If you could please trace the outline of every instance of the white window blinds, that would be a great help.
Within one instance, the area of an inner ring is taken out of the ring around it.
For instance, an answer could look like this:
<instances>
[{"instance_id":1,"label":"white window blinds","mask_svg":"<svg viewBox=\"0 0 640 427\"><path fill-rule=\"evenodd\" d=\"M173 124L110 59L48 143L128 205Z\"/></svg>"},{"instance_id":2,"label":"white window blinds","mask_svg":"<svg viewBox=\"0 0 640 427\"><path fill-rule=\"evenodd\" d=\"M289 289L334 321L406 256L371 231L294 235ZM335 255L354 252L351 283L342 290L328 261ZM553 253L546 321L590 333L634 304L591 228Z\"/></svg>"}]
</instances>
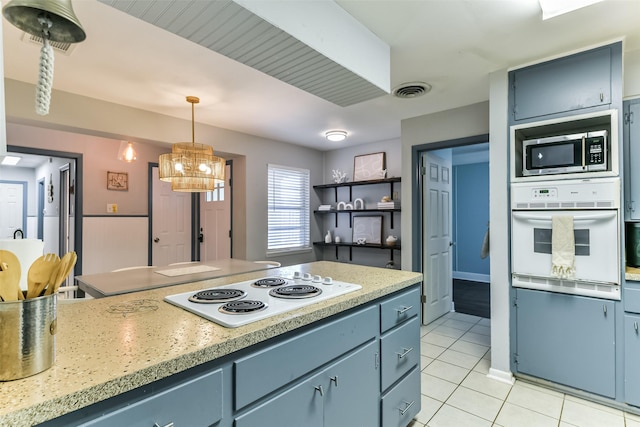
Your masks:
<instances>
[{"instance_id":1,"label":"white window blinds","mask_svg":"<svg viewBox=\"0 0 640 427\"><path fill-rule=\"evenodd\" d=\"M310 174L308 170L299 169L274 165L268 165L268 244L267 253L271 253L310 249L310 178Z\"/></svg>"}]
</instances>

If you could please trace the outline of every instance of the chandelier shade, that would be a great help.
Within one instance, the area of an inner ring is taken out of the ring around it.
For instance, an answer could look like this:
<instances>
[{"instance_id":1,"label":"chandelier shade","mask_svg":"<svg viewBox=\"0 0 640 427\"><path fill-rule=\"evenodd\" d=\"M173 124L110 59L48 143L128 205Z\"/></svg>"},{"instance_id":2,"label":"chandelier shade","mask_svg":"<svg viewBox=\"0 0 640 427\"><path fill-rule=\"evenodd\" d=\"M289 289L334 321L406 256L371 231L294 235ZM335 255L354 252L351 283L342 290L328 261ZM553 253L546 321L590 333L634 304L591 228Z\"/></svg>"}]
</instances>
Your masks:
<instances>
[{"instance_id":1,"label":"chandelier shade","mask_svg":"<svg viewBox=\"0 0 640 427\"><path fill-rule=\"evenodd\" d=\"M162 181L170 182L172 191L189 192L200 192L213 191L218 183L224 183L225 173L225 159L214 155L212 147L204 144L195 143L193 114L194 110L194 104L200 101L195 97L187 97L187 101L192 103L192 143L182 142L173 144L171 153L162 154L159 158L159 176Z\"/></svg>"}]
</instances>

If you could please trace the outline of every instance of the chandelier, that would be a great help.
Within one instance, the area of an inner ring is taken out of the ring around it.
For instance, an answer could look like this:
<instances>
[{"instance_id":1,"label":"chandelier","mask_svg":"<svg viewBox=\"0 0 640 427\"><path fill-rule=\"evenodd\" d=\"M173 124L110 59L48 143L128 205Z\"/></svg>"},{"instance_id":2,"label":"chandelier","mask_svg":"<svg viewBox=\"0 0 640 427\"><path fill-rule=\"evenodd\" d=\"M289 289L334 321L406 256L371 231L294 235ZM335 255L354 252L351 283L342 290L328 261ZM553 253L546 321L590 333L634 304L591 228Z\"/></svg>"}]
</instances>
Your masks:
<instances>
[{"instance_id":1,"label":"chandelier","mask_svg":"<svg viewBox=\"0 0 640 427\"><path fill-rule=\"evenodd\" d=\"M195 143L194 104L199 103L199 98L192 96L187 96L186 101L192 104L192 143L182 142L173 144L171 153L162 154L159 158L159 176L162 181L170 182L172 191L189 192L200 192L213 191L217 183L224 182L225 168L225 160L213 155L213 150L211 146L203 144Z\"/></svg>"}]
</instances>

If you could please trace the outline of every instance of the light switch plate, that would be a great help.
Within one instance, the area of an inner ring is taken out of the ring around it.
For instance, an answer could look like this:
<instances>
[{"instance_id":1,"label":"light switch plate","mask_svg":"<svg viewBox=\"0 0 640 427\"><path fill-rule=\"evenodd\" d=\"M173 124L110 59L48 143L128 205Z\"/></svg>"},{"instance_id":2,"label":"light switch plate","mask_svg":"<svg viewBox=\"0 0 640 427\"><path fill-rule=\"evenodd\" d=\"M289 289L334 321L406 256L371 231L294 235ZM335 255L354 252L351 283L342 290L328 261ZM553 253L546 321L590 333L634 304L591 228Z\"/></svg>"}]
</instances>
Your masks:
<instances>
[{"instance_id":1,"label":"light switch plate","mask_svg":"<svg viewBox=\"0 0 640 427\"><path fill-rule=\"evenodd\" d=\"M118 204L107 204L107 213L117 213L118 206L116 205Z\"/></svg>"}]
</instances>

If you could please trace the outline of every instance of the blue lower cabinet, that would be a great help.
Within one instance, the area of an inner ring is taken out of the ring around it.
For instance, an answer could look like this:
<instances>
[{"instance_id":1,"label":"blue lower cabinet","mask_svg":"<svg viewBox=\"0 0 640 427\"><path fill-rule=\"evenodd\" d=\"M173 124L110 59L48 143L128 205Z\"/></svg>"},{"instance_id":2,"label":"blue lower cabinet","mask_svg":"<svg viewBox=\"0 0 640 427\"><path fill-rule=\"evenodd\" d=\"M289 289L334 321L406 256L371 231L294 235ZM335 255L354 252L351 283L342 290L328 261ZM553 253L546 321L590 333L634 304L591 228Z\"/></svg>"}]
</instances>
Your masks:
<instances>
[{"instance_id":1,"label":"blue lower cabinet","mask_svg":"<svg viewBox=\"0 0 640 427\"><path fill-rule=\"evenodd\" d=\"M613 301L587 297L523 289L517 289L516 294L516 350L514 355L517 372L533 376L611 398L615 398L615 305Z\"/></svg>"},{"instance_id":2,"label":"blue lower cabinet","mask_svg":"<svg viewBox=\"0 0 640 427\"><path fill-rule=\"evenodd\" d=\"M420 387L420 371L416 365L411 372L382 396L382 427L406 427L410 422L418 413L420 409L420 398L421 394Z\"/></svg>"},{"instance_id":3,"label":"blue lower cabinet","mask_svg":"<svg viewBox=\"0 0 640 427\"><path fill-rule=\"evenodd\" d=\"M124 426L133 427L147 427L155 425L163 426L168 425L182 426L191 425L213 425L221 420L222 416L223 391L223 370L217 370L199 377L174 386L163 392L155 393L144 399L134 402L118 410L113 411L85 423L78 424L82 426L101 427ZM69 423L65 425L75 425Z\"/></svg>"},{"instance_id":4,"label":"blue lower cabinet","mask_svg":"<svg viewBox=\"0 0 640 427\"><path fill-rule=\"evenodd\" d=\"M284 391L249 410L235 419L235 427L295 427L299 426L312 427L324 426L329 427L380 426L379 401L379 376L377 362L377 341L374 341L342 358L310 378L289 387Z\"/></svg>"},{"instance_id":5,"label":"blue lower cabinet","mask_svg":"<svg viewBox=\"0 0 640 427\"><path fill-rule=\"evenodd\" d=\"M420 344L419 337L420 323L418 317L414 317L413 319L385 334L381 338L382 370L382 390L385 390L420 362Z\"/></svg>"},{"instance_id":6,"label":"blue lower cabinet","mask_svg":"<svg viewBox=\"0 0 640 427\"><path fill-rule=\"evenodd\" d=\"M628 314L624 316L625 359L624 363L625 369L625 402L631 405L640 406L640 316Z\"/></svg>"}]
</instances>

